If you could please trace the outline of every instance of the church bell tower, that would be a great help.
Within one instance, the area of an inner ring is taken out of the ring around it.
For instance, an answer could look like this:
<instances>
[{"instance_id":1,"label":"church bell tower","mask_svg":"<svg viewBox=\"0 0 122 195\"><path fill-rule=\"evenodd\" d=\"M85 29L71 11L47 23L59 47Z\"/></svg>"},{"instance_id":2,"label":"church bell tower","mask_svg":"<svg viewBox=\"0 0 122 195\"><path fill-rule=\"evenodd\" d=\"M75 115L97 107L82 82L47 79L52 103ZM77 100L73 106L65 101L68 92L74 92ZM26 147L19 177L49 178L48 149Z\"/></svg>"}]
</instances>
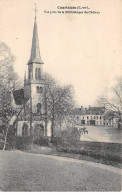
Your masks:
<instances>
[{"instance_id":1,"label":"church bell tower","mask_svg":"<svg viewBox=\"0 0 122 195\"><path fill-rule=\"evenodd\" d=\"M35 18L33 32L32 45L31 49L31 53L30 58L27 64L28 66L28 73L27 80L25 77L24 82L24 94L25 98L31 98L32 102L32 113L39 113L43 114L44 113L43 100L44 85L43 72L43 64L44 64L41 58L39 46L38 33L37 29L36 12L36 7L35 9Z\"/></svg>"}]
</instances>

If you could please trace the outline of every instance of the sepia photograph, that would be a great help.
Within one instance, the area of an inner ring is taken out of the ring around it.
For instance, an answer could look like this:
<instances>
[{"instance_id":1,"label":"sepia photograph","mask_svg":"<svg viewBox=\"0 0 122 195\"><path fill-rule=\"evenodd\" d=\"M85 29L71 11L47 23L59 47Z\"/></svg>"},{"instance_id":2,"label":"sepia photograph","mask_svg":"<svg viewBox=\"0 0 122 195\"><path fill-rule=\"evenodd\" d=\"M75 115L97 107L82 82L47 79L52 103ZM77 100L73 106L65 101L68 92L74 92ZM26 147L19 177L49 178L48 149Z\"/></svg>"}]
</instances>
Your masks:
<instances>
[{"instance_id":1,"label":"sepia photograph","mask_svg":"<svg viewBox=\"0 0 122 195\"><path fill-rule=\"evenodd\" d=\"M122 0L116 0L25 0L0 0L0 192L121 192L122 146L122 56Z\"/></svg>"}]
</instances>

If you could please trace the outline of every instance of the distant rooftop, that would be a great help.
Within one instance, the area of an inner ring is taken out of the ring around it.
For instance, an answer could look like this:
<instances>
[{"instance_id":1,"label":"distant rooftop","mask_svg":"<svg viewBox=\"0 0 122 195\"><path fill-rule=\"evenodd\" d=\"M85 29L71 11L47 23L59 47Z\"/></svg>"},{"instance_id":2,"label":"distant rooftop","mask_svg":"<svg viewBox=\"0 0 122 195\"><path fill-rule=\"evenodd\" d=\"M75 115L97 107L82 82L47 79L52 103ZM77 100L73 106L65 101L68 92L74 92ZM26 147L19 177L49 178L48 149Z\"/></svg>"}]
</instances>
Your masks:
<instances>
[{"instance_id":1,"label":"distant rooftop","mask_svg":"<svg viewBox=\"0 0 122 195\"><path fill-rule=\"evenodd\" d=\"M73 112L74 112L75 115L102 115L105 111L105 107L90 107L89 105L89 108L82 108L84 107L79 108L75 108Z\"/></svg>"}]
</instances>

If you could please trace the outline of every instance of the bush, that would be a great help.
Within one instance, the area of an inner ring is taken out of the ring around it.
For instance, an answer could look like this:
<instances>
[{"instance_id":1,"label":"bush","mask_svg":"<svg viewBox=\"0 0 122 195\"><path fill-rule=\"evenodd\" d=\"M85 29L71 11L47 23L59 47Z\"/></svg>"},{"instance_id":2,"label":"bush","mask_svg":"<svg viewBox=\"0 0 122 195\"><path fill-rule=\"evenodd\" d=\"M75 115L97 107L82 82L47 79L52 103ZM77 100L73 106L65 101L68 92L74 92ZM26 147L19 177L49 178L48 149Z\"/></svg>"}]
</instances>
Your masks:
<instances>
[{"instance_id":1,"label":"bush","mask_svg":"<svg viewBox=\"0 0 122 195\"><path fill-rule=\"evenodd\" d=\"M32 140L31 137L27 136L29 137L16 137L16 148L21 150L25 149L29 149L31 144L32 144Z\"/></svg>"},{"instance_id":2,"label":"bush","mask_svg":"<svg viewBox=\"0 0 122 195\"><path fill-rule=\"evenodd\" d=\"M59 139L59 144L63 144L63 145L67 143L70 143L70 145L74 144L80 141L80 133L77 128L73 127L75 128L67 127L67 129L61 132Z\"/></svg>"},{"instance_id":3,"label":"bush","mask_svg":"<svg viewBox=\"0 0 122 195\"><path fill-rule=\"evenodd\" d=\"M57 149L59 152L63 152L75 154L80 154L80 155L92 157L99 160L104 161L108 161L108 160L112 162L113 161L119 163L121 163L121 158L122 144L117 143L113 143L97 142L87 142L83 141L85 142L80 142L72 144L67 142L68 143L60 144L57 148Z\"/></svg>"},{"instance_id":4,"label":"bush","mask_svg":"<svg viewBox=\"0 0 122 195\"><path fill-rule=\"evenodd\" d=\"M3 138L3 134L1 132L0 134L0 140L4 139Z\"/></svg>"},{"instance_id":5,"label":"bush","mask_svg":"<svg viewBox=\"0 0 122 195\"><path fill-rule=\"evenodd\" d=\"M49 141L48 137L41 137L37 138L35 141L34 139L34 144L36 144L40 146L45 146L49 145Z\"/></svg>"},{"instance_id":6,"label":"bush","mask_svg":"<svg viewBox=\"0 0 122 195\"><path fill-rule=\"evenodd\" d=\"M3 150L4 144L4 140L0 140L0 150ZM6 146L6 150L12 149L11 148L11 147L7 141Z\"/></svg>"}]
</instances>

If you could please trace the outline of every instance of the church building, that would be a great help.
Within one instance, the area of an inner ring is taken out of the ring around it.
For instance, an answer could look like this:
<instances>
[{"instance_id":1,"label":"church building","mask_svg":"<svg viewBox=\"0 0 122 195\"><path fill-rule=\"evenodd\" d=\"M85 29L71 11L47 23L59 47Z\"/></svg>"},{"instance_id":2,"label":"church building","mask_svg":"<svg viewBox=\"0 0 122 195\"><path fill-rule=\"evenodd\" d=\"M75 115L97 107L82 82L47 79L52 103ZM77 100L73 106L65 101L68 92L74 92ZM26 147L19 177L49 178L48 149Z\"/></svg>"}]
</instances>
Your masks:
<instances>
[{"instance_id":1,"label":"church building","mask_svg":"<svg viewBox=\"0 0 122 195\"><path fill-rule=\"evenodd\" d=\"M46 136L51 136L51 125L47 118L45 114L44 97L44 86L45 82L43 76L43 64L44 64L41 58L39 46L39 45L36 16L35 15L34 27L33 32L32 45L30 58L27 64L28 68L28 74L26 79L26 75L25 73L24 84L24 89L16 90L13 93L13 99L12 103L17 112L18 115L17 120L17 136L28 136L32 135L36 139L39 135Z\"/></svg>"}]
</instances>

